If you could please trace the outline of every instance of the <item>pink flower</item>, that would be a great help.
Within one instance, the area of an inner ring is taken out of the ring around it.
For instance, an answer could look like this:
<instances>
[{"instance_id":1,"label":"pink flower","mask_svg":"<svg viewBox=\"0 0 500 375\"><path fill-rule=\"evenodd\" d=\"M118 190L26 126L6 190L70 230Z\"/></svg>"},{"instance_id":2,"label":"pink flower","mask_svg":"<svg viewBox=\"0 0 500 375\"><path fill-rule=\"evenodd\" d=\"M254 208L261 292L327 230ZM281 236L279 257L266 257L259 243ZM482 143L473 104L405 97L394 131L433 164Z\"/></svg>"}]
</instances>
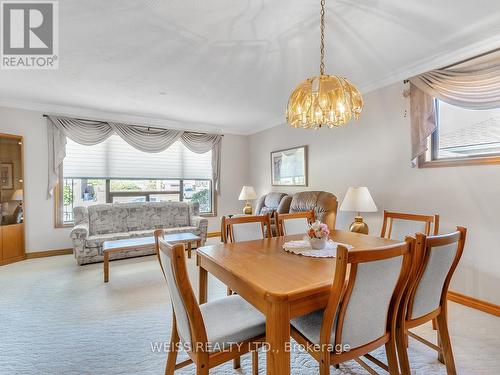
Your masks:
<instances>
[{"instance_id":1,"label":"pink flower","mask_svg":"<svg viewBox=\"0 0 500 375\"><path fill-rule=\"evenodd\" d=\"M328 237L330 233L328 226L326 224L319 222L321 221L317 221L309 225L310 229L308 230L308 234L310 238L321 238Z\"/></svg>"}]
</instances>

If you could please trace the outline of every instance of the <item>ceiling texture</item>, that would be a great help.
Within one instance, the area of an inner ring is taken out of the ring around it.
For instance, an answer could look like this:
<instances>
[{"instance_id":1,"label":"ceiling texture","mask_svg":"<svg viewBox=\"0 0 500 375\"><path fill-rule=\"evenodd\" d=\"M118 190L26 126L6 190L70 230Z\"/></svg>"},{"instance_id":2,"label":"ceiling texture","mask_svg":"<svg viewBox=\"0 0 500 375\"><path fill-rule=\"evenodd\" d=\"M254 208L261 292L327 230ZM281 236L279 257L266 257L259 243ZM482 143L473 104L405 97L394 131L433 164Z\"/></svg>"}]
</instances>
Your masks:
<instances>
[{"instance_id":1,"label":"ceiling texture","mask_svg":"<svg viewBox=\"0 0 500 375\"><path fill-rule=\"evenodd\" d=\"M52 71L0 71L0 104L75 115L88 114L90 118L121 119L170 127L242 134L249 134L284 123L285 109L289 94L301 80L319 73L319 0L93 0L65 0L59 2L59 69ZM458 61L500 46L500 2L496 0L327 0L326 55L326 72L346 77L365 93L422 72Z\"/></svg>"}]
</instances>

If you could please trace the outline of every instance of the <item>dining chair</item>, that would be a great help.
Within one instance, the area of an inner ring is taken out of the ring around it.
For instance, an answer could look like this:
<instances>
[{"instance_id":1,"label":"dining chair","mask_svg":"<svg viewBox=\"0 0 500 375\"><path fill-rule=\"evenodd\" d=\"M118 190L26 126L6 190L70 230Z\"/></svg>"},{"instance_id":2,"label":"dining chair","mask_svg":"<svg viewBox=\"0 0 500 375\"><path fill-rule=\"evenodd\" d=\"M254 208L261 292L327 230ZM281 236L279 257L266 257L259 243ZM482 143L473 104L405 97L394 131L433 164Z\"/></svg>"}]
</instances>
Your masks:
<instances>
[{"instance_id":1,"label":"dining chair","mask_svg":"<svg viewBox=\"0 0 500 375\"><path fill-rule=\"evenodd\" d=\"M229 243L255 240L267 238L271 238L271 223L269 214L264 215L245 216L237 217L222 217L222 238L224 243ZM227 291L227 295L233 294L232 290L228 286ZM239 366L236 360L234 367L238 368Z\"/></svg>"},{"instance_id":2,"label":"dining chair","mask_svg":"<svg viewBox=\"0 0 500 375\"><path fill-rule=\"evenodd\" d=\"M275 216L275 220L277 224L277 231L278 235L282 236L286 235L303 234L307 233L308 226L315 221L315 215L314 210L309 211L292 213L279 214L276 211Z\"/></svg>"},{"instance_id":3,"label":"dining chair","mask_svg":"<svg viewBox=\"0 0 500 375\"><path fill-rule=\"evenodd\" d=\"M450 281L463 253L467 230L463 227L457 227L457 231L449 234L432 236L427 236L419 232L416 237L414 269L411 273L408 285L401 300L401 305L398 313L396 342L401 369L403 373L410 373L410 367L407 350L409 336L432 348L438 352L440 361L445 362L447 374L456 374L451 342L450 340L447 322L447 294ZM413 333L409 330L430 321L435 321L437 326L437 346L432 343Z\"/></svg>"},{"instance_id":4,"label":"dining chair","mask_svg":"<svg viewBox=\"0 0 500 375\"><path fill-rule=\"evenodd\" d=\"M164 240L162 230L156 230L155 235L158 256L160 264L170 295L173 311L172 333L165 371L166 375L174 374L174 370L182 368L192 363L196 364L196 375L209 375L209 369L233 359L238 359L242 355L252 350L252 357L253 375L258 374L258 355L256 349L265 342L265 317L257 310L238 295L233 295L200 305L198 304L189 279L186 264L184 246L180 244L172 245ZM176 364L178 348L182 348L187 352L189 359Z\"/></svg>"},{"instance_id":5,"label":"dining chair","mask_svg":"<svg viewBox=\"0 0 500 375\"><path fill-rule=\"evenodd\" d=\"M434 235L437 235L439 231L439 215L423 215L407 213L391 212L384 210L384 215L381 233L381 237L384 238L399 240L403 240L408 235L414 236L415 233L420 232L430 235L431 233L431 227Z\"/></svg>"},{"instance_id":6,"label":"dining chair","mask_svg":"<svg viewBox=\"0 0 500 375\"><path fill-rule=\"evenodd\" d=\"M271 231L270 216L268 214L264 215L244 216L238 217L222 217L222 225L223 231L222 235L224 243L233 242L240 242L267 238L271 238Z\"/></svg>"},{"instance_id":7,"label":"dining chair","mask_svg":"<svg viewBox=\"0 0 500 375\"><path fill-rule=\"evenodd\" d=\"M404 242L372 249L348 251L346 247L340 245L337 249L334 278L326 308L291 320L291 335L300 344L319 362L321 375L329 374L331 365L337 366L341 363L353 359L373 375L377 373L359 357L363 356L394 375L399 373L396 351L395 333L397 310L405 287L408 280L414 243L413 239L409 237ZM385 344L388 365L368 353Z\"/></svg>"},{"instance_id":8,"label":"dining chair","mask_svg":"<svg viewBox=\"0 0 500 375\"><path fill-rule=\"evenodd\" d=\"M439 233L439 215L423 215L408 213L391 212L384 210L384 215L383 224L381 232L381 237L391 239L400 240L408 236L414 236L416 233L421 232L427 235L431 235L431 228L433 225L433 234L436 235ZM435 331L437 328L437 323L433 320L432 326Z\"/></svg>"}]
</instances>

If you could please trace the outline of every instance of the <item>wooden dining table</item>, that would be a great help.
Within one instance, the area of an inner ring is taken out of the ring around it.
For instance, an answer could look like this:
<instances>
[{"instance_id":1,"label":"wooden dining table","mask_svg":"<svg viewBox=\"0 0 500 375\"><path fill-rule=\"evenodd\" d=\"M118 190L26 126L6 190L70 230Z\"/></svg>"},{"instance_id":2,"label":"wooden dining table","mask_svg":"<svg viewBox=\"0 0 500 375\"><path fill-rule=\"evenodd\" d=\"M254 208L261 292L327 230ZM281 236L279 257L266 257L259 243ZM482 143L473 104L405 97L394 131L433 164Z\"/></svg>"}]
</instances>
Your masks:
<instances>
[{"instance_id":1,"label":"wooden dining table","mask_svg":"<svg viewBox=\"0 0 500 375\"><path fill-rule=\"evenodd\" d=\"M197 262L199 266L199 299L201 304L207 301L208 272L213 275L246 300L266 316L267 374L290 374L290 319L321 309L326 307L334 276L335 258L316 258L293 254L283 250L283 244L288 241L302 239L303 235L295 235L235 243L222 244L202 247L197 250ZM329 237L337 242L353 246L353 251L392 244L396 241L356 233L334 230Z\"/></svg>"}]
</instances>

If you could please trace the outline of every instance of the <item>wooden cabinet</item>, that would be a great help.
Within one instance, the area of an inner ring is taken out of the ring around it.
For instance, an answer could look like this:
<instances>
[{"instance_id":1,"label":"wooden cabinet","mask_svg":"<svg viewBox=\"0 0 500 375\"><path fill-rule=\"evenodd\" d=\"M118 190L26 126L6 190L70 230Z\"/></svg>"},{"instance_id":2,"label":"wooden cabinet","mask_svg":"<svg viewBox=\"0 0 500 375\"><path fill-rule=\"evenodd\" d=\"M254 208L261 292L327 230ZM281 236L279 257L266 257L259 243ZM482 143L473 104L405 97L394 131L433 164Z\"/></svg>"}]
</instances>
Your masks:
<instances>
[{"instance_id":1,"label":"wooden cabinet","mask_svg":"<svg viewBox=\"0 0 500 375\"><path fill-rule=\"evenodd\" d=\"M25 217L24 212L25 208L24 199L23 154L23 139L21 136L5 134L0 134L0 265L6 264L25 259L24 221Z\"/></svg>"},{"instance_id":2,"label":"wooden cabinet","mask_svg":"<svg viewBox=\"0 0 500 375\"><path fill-rule=\"evenodd\" d=\"M24 223L15 224L0 226L0 265L6 264L25 259L24 242Z\"/></svg>"}]
</instances>

